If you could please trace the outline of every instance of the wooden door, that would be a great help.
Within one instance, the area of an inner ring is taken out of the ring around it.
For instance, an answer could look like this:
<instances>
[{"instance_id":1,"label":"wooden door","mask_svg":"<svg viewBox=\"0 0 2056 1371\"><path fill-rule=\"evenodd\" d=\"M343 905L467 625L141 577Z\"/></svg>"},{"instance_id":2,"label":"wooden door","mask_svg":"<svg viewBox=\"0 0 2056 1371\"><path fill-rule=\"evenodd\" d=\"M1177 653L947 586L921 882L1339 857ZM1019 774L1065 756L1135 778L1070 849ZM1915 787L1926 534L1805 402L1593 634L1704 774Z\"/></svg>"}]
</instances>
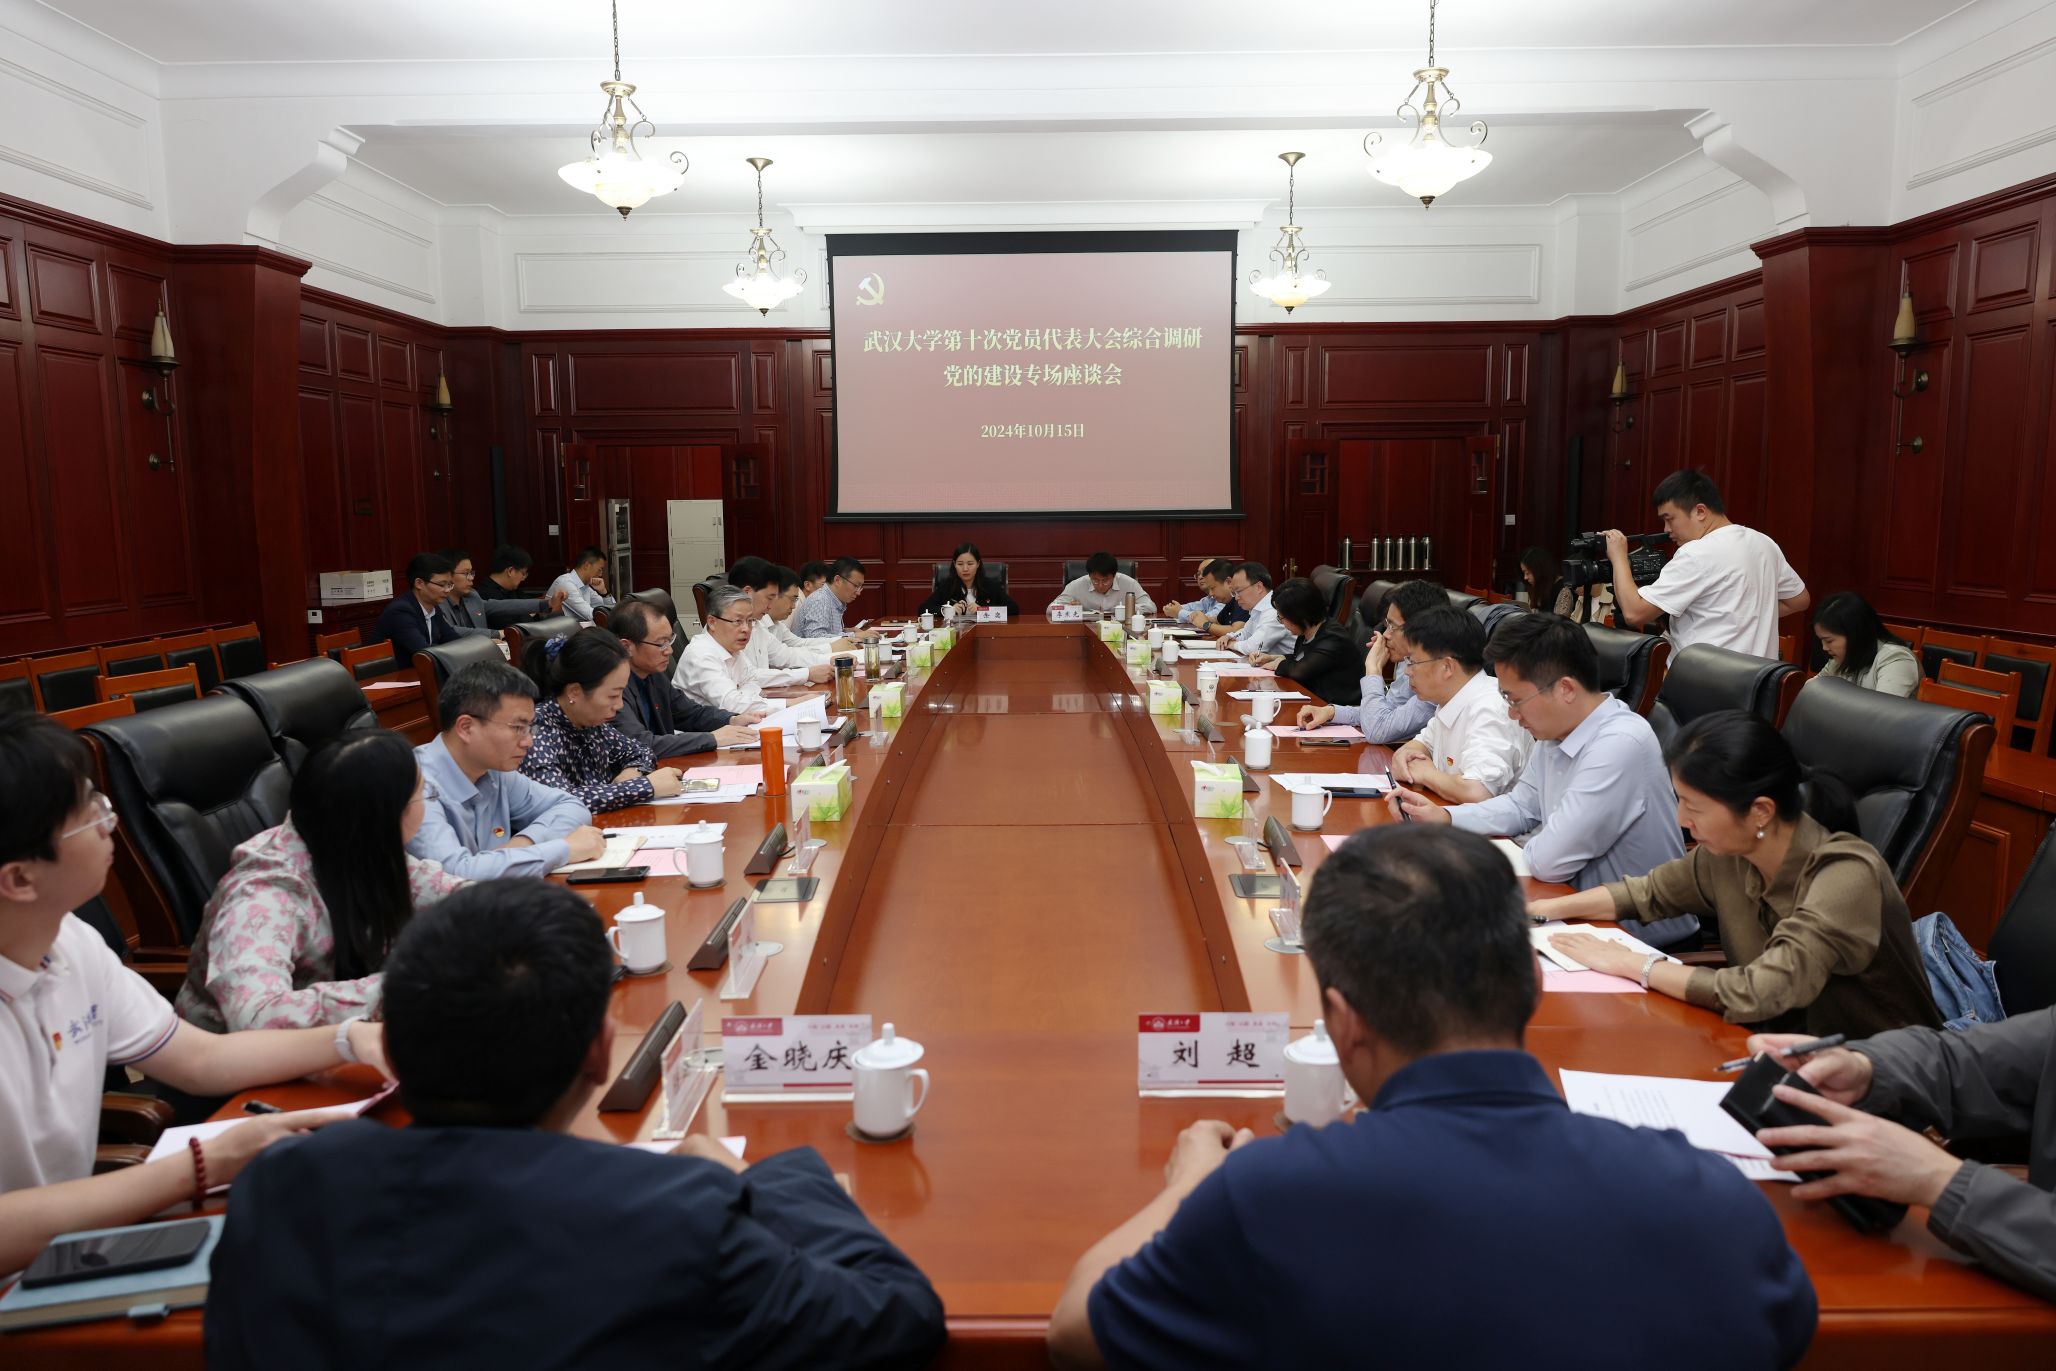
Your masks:
<instances>
[{"instance_id":1,"label":"wooden door","mask_svg":"<svg viewBox=\"0 0 2056 1371\"><path fill-rule=\"evenodd\" d=\"M1270 568L1280 579L1306 575L1313 566L1334 562L1340 535L1337 529L1338 514L1337 443L1318 440L1293 440L1287 443L1287 475L1283 506L1285 515L1281 563Z\"/></svg>"}]
</instances>

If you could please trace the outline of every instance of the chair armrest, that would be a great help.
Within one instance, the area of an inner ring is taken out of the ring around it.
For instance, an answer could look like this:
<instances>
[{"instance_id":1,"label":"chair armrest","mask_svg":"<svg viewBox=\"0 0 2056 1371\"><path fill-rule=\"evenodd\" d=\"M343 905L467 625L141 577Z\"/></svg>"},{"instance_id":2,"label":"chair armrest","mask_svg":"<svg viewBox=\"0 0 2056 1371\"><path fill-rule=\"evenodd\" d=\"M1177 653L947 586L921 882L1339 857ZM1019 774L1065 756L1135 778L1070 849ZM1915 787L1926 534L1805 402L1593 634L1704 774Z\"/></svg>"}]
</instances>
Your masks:
<instances>
[{"instance_id":1,"label":"chair armrest","mask_svg":"<svg viewBox=\"0 0 2056 1371\"><path fill-rule=\"evenodd\" d=\"M121 1144L101 1144L96 1149L92 1173L97 1175L142 1164L149 1159L150 1148L146 1146Z\"/></svg>"},{"instance_id":2,"label":"chair armrest","mask_svg":"<svg viewBox=\"0 0 2056 1371\"><path fill-rule=\"evenodd\" d=\"M1720 949L1715 948L1674 954L1681 963L1689 967L1700 967L1715 969L1726 967L1728 963L1725 953Z\"/></svg>"},{"instance_id":3,"label":"chair armrest","mask_svg":"<svg viewBox=\"0 0 2056 1371\"><path fill-rule=\"evenodd\" d=\"M174 1121L175 1113L168 1101L149 1095L110 1092L103 1094L98 1136L104 1143L142 1145L147 1150Z\"/></svg>"}]
</instances>

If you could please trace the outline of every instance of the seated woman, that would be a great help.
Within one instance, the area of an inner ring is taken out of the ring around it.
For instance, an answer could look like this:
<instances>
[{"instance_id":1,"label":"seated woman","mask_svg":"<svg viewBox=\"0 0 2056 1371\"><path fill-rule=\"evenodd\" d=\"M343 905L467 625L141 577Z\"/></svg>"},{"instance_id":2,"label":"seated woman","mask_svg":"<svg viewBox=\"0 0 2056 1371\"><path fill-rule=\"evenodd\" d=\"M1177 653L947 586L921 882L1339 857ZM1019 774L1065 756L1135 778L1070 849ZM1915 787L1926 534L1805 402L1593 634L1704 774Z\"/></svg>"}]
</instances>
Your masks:
<instances>
[{"instance_id":1,"label":"seated woman","mask_svg":"<svg viewBox=\"0 0 2056 1371\"><path fill-rule=\"evenodd\" d=\"M945 576L915 612L939 614L949 605L963 603L968 597L976 606L1005 608L1011 616L1019 616L1019 607L996 578L987 576L983 569L982 556L974 543L966 542L959 545L953 554L952 573Z\"/></svg>"},{"instance_id":2,"label":"seated woman","mask_svg":"<svg viewBox=\"0 0 2056 1371\"><path fill-rule=\"evenodd\" d=\"M642 804L681 793L681 776L677 770L658 767L650 745L615 728L611 721L623 706L631 665L626 645L610 630L588 627L569 635L536 641L529 646L523 666L540 687L542 700L533 717L533 744L520 765L521 773L538 782L570 793L595 814Z\"/></svg>"},{"instance_id":3,"label":"seated woman","mask_svg":"<svg viewBox=\"0 0 2056 1371\"><path fill-rule=\"evenodd\" d=\"M1559 562L1541 546L1531 546L1522 554L1519 562L1531 609L1579 619L1579 598L1574 590L1563 581Z\"/></svg>"},{"instance_id":4,"label":"seated woman","mask_svg":"<svg viewBox=\"0 0 2056 1371\"><path fill-rule=\"evenodd\" d=\"M242 844L203 913L175 1009L184 1020L212 1032L319 1026L364 1016L378 1003L381 968L397 933L413 914L466 883L432 862L411 857L403 849L423 823L422 781L412 750L402 736L380 728L349 733L313 753L292 782L288 820Z\"/></svg>"},{"instance_id":5,"label":"seated woman","mask_svg":"<svg viewBox=\"0 0 2056 1371\"><path fill-rule=\"evenodd\" d=\"M1821 1036L1835 1032L1857 1037L1906 1026L1942 1026L1913 936L1911 919L1892 872L1873 846L1854 835L1855 817L1845 791L1831 776L1803 768L1782 736L1767 721L1741 710L1704 715L1681 730L1666 754L1678 800L1679 822L1697 838L1698 847L1642 876L1529 905L1535 918L1636 919L1647 921L1681 915L1713 915L1728 965L1720 969L1688 968L1579 931L1554 935L1553 946L1584 965L1719 1012L1730 1022Z\"/></svg>"},{"instance_id":6,"label":"seated woman","mask_svg":"<svg viewBox=\"0 0 2056 1371\"><path fill-rule=\"evenodd\" d=\"M1887 630L1872 606L1859 593L1844 591L1829 596L1814 612L1814 631L1828 661L1819 674L1847 681L1864 688L1908 698L1916 696L1921 678L1921 667L1912 650Z\"/></svg>"},{"instance_id":7,"label":"seated woman","mask_svg":"<svg viewBox=\"0 0 2056 1371\"><path fill-rule=\"evenodd\" d=\"M1271 595L1272 606L1281 624L1293 634L1292 650L1285 654L1257 654L1250 659L1258 665L1273 666L1279 676L1306 687L1326 703L1354 706L1360 704L1364 667L1363 656L1347 633L1326 618L1326 600L1308 578L1291 578L1278 585Z\"/></svg>"}]
</instances>

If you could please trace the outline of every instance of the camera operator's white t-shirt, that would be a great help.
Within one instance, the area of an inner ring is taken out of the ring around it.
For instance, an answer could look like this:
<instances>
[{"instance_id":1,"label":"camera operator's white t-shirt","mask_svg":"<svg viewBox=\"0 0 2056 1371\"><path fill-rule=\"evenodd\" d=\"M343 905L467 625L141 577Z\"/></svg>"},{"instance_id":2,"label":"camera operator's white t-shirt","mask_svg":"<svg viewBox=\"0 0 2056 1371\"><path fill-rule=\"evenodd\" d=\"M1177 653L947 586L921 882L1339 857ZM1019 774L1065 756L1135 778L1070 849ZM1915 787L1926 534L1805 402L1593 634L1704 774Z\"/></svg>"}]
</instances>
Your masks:
<instances>
[{"instance_id":1,"label":"camera operator's white t-shirt","mask_svg":"<svg viewBox=\"0 0 2056 1371\"><path fill-rule=\"evenodd\" d=\"M1679 547L1655 583L1641 589L1642 598L1671 616L1670 637L1675 651L1701 642L1764 658L1777 658L1778 603L1801 594L1806 587L1772 539L1753 529L1730 523Z\"/></svg>"}]
</instances>

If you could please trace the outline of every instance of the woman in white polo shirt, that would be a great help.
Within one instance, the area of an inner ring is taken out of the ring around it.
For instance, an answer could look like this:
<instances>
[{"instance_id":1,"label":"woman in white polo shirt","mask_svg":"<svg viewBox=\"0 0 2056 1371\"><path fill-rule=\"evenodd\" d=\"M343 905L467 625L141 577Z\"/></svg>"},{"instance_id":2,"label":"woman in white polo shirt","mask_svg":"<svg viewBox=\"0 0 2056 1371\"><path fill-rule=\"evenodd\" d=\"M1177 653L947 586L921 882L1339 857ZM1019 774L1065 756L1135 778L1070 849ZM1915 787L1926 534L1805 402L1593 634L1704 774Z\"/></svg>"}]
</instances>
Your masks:
<instances>
[{"instance_id":1,"label":"woman in white polo shirt","mask_svg":"<svg viewBox=\"0 0 2056 1371\"><path fill-rule=\"evenodd\" d=\"M99 894L111 864L116 816L109 802L92 788L86 748L70 731L39 714L0 714L0 787L10 798L0 809L0 1276L20 1270L58 1233L134 1223L229 1180L271 1142L343 1116L319 1112L277 1114L251 1120L170 1157L96 1176L92 1174L105 1071L121 1064L194 1095L225 1095L361 1060L385 1069L382 1026L361 1020L307 1029L211 1034L179 1021L166 1000L120 960L96 931L69 912Z\"/></svg>"},{"instance_id":2,"label":"woman in white polo shirt","mask_svg":"<svg viewBox=\"0 0 2056 1371\"><path fill-rule=\"evenodd\" d=\"M1511 716L1494 675L1483 670L1485 635L1482 625L1469 612L1441 606L1406 620L1405 634L1410 648L1407 660L1415 693L1437 705L1435 714L1415 738L1394 752L1391 772L1400 783L1433 793L1452 803L1477 803L1507 792L1518 781L1532 740Z\"/></svg>"}]
</instances>

